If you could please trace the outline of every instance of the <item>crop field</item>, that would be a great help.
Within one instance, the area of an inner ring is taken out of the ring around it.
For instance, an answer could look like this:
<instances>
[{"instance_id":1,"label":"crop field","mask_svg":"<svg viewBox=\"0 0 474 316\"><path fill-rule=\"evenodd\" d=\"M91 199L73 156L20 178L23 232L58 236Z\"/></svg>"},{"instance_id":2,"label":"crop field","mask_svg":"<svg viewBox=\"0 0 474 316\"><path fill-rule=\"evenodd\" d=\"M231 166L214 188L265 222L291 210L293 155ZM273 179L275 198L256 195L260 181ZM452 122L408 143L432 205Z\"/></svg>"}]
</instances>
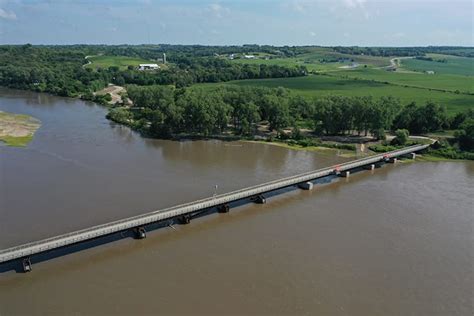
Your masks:
<instances>
[{"instance_id":1,"label":"crop field","mask_svg":"<svg viewBox=\"0 0 474 316\"><path fill-rule=\"evenodd\" d=\"M472 58L452 56L447 55L433 54L427 54L427 57L433 58L433 61L429 61L416 59L408 59L402 60L402 67L409 70L423 72L429 71L433 71L437 74L450 74L466 76L474 76L474 59ZM447 62L440 62L440 60L444 60Z\"/></svg>"},{"instance_id":2,"label":"crop field","mask_svg":"<svg viewBox=\"0 0 474 316\"><path fill-rule=\"evenodd\" d=\"M155 63L145 59L137 58L122 56L110 56L102 55L100 56L92 56L87 59L92 62L85 67L96 69L97 68L108 68L114 66L118 67L123 70L130 66L137 66L142 63Z\"/></svg>"},{"instance_id":3,"label":"crop field","mask_svg":"<svg viewBox=\"0 0 474 316\"><path fill-rule=\"evenodd\" d=\"M367 69L359 68L352 70L348 70L335 73L332 75L351 78L356 78L368 80L373 80L381 82L387 82L399 85L405 85L413 87L422 87L428 89L434 89L445 90L454 92L456 90L460 92L474 93L474 72L472 76L468 76L449 74L444 74L436 73L431 75L426 73L406 72L392 72L380 69Z\"/></svg>"},{"instance_id":4,"label":"crop field","mask_svg":"<svg viewBox=\"0 0 474 316\"><path fill-rule=\"evenodd\" d=\"M430 100L445 106L450 114L454 114L458 112L464 111L474 106L474 95L457 94L450 92L431 91L423 88L418 88L406 87L365 80L358 80L336 77L325 75L312 75L305 77L289 78L267 79L248 80L232 81L227 83L209 84L200 84L195 86L210 89L226 84L230 84L242 86L260 86L276 88L277 87L282 87L290 89L293 93L302 95L310 98L331 95L356 96L372 96L377 98L384 96L393 96L399 98L404 105L414 101L421 105Z\"/></svg>"}]
</instances>

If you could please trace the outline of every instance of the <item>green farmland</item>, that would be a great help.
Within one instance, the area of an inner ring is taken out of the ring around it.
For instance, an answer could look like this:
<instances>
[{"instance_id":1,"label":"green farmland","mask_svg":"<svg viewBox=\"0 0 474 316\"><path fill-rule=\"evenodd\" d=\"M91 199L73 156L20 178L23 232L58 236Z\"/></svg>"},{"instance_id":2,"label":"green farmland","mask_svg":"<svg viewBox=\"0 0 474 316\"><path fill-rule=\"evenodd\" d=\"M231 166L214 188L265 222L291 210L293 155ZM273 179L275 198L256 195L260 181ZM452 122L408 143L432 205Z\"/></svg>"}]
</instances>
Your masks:
<instances>
[{"instance_id":1,"label":"green farmland","mask_svg":"<svg viewBox=\"0 0 474 316\"><path fill-rule=\"evenodd\" d=\"M358 80L341 78L325 75L312 75L305 77L270 79L244 80L215 84L201 84L196 86L210 89L223 85L230 84L244 86L285 87L289 89L294 93L300 94L307 97L319 97L329 95L356 96L365 96L369 95L375 97L389 96L390 95L399 98L404 105L413 101L422 104L430 100L434 101L445 106L450 114L454 114L461 111L465 111L474 105L474 95L457 94L449 92L432 91L425 89L406 87L365 80Z\"/></svg>"},{"instance_id":2,"label":"green farmland","mask_svg":"<svg viewBox=\"0 0 474 316\"><path fill-rule=\"evenodd\" d=\"M342 71L333 74L334 76L338 76L352 78L357 78L367 80L374 80L380 82L387 82L398 85L414 87L419 87L429 89L445 90L455 92L453 91L458 91L462 93L474 93L474 76L467 76L451 74L430 74L411 72L393 72L377 69L366 69L360 68L358 69Z\"/></svg>"},{"instance_id":3,"label":"green farmland","mask_svg":"<svg viewBox=\"0 0 474 316\"><path fill-rule=\"evenodd\" d=\"M450 74L466 76L474 76L474 59L472 58L452 56L447 55L433 54L428 54L426 55L434 60L432 61L416 59L406 59L402 60L402 67L409 70L423 72L429 71L433 71L437 74Z\"/></svg>"},{"instance_id":4,"label":"green farmland","mask_svg":"<svg viewBox=\"0 0 474 316\"><path fill-rule=\"evenodd\" d=\"M98 56L92 56L87 59L92 62L85 67L96 69L97 68L107 68L115 66L122 70L126 69L129 66L137 66L143 63L152 63L152 61L140 58L129 57L125 56L111 56L102 55Z\"/></svg>"}]
</instances>

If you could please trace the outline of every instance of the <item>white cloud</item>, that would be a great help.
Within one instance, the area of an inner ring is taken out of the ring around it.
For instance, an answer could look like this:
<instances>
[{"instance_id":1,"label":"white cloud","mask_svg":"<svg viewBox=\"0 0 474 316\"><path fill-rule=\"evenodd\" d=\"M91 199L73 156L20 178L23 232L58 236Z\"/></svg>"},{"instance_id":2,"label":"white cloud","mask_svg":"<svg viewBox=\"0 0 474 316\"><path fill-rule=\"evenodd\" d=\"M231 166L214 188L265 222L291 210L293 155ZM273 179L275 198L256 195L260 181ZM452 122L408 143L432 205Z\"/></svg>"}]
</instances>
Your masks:
<instances>
[{"instance_id":1,"label":"white cloud","mask_svg":"<svg viewBox=\"0 0 474 316\"><path fill-rule=\"evenodd\" d=\"M351 8L355 8L360 7L358 8L363 8L367 0L343 0L343 3L346 7Z\"/></svg>"},{"instance_id":2,"label":"white cloud","mask_svg":"<svg viewBox=\"0 0 474 316\"><path fill-rule=\"evenodd\" d=\"M309 34L311 37L315 37L316 35L316 33L312 31L310 32L309 33Z\"/></svg>"},{"instance_id":3,"label":"white cloud","mask_svg":"<svg viewBox=\"0 0 474 316\"><path fill-rule=\"evenodd\" d=\"M16 20L17 18L16 14L12 11L5 10L1 8L0 9L0 18L8 20Z\"/></svg>"},{"instance_id":4,"label":"white cloud","mask_svg":"<svg viewBox=\"0 0 474 316\"><path fill-rule=\"evenodd\" d=\"M223 18L224 15L230 13L230 9L223 6L217 3L212 3L214 4L209 5L208 9L215 17L219 18Z\"/></svg>"}]
</instances>

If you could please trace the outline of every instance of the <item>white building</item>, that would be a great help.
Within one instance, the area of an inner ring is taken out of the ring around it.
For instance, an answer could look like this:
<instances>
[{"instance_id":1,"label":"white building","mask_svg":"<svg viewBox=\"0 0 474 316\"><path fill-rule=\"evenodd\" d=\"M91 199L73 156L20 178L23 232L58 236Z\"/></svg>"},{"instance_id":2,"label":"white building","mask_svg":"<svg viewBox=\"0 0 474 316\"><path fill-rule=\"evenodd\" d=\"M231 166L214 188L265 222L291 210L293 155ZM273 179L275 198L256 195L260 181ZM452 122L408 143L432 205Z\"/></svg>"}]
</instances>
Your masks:
<instances>
[{"instance_id":1,"label":"white building","mask_svg":"<svg viewBox=\"0 0 474 316\"><path fill-rule=\"evenodd\" d=\"M254 59L257 57L253 55L244 55L244 58L247 59Z\"/></svg>"},{"instance_id":2,"label":"white building","mask_svg":"<svg viewBox=\"0 0 474 316\"><path fill-rule=\"evenodd\" d=\"M157 65L159 64L139 64L139 70L155 70L161 68Z\"/></svg>"}]
</instances>

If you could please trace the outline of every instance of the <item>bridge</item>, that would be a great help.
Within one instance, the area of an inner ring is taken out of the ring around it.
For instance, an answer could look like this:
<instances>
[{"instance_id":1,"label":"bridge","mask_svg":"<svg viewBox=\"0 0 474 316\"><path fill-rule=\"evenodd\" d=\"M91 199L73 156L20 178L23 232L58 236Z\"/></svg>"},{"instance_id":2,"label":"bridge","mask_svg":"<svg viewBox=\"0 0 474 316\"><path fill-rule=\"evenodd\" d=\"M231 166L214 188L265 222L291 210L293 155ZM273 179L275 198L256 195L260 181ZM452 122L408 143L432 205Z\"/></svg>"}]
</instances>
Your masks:
<instances>
[{"instance_id":1,"label":"bridge","mask_svg":"<svg viewBox=\"0 0 474 316\"><path fill-rule=\"evenodd\" d=\"M396 162L397 158L405 156L415 157L415 153L428 147L430 145L416 145L381 154L374 155L344 163L284 178L199 200L116 221L29 243L2 250L0 250L0 264L20 259L24 272L30 272L32 267L30 257L39 254L99 238L116 233L132 230L137 238L146 238L145 226L167 220L176 220L183 224L187 224L196 215L210 209L215 208L222 213L229 212L229 203L247 199L257 203L266 203L264 194L289 187L296 186L308 190L313 188L313 181L330 175L349 176L351 171L362 168L367 169L374 169L376 165L388 162Z\"/></svg>"}]
</instances>

